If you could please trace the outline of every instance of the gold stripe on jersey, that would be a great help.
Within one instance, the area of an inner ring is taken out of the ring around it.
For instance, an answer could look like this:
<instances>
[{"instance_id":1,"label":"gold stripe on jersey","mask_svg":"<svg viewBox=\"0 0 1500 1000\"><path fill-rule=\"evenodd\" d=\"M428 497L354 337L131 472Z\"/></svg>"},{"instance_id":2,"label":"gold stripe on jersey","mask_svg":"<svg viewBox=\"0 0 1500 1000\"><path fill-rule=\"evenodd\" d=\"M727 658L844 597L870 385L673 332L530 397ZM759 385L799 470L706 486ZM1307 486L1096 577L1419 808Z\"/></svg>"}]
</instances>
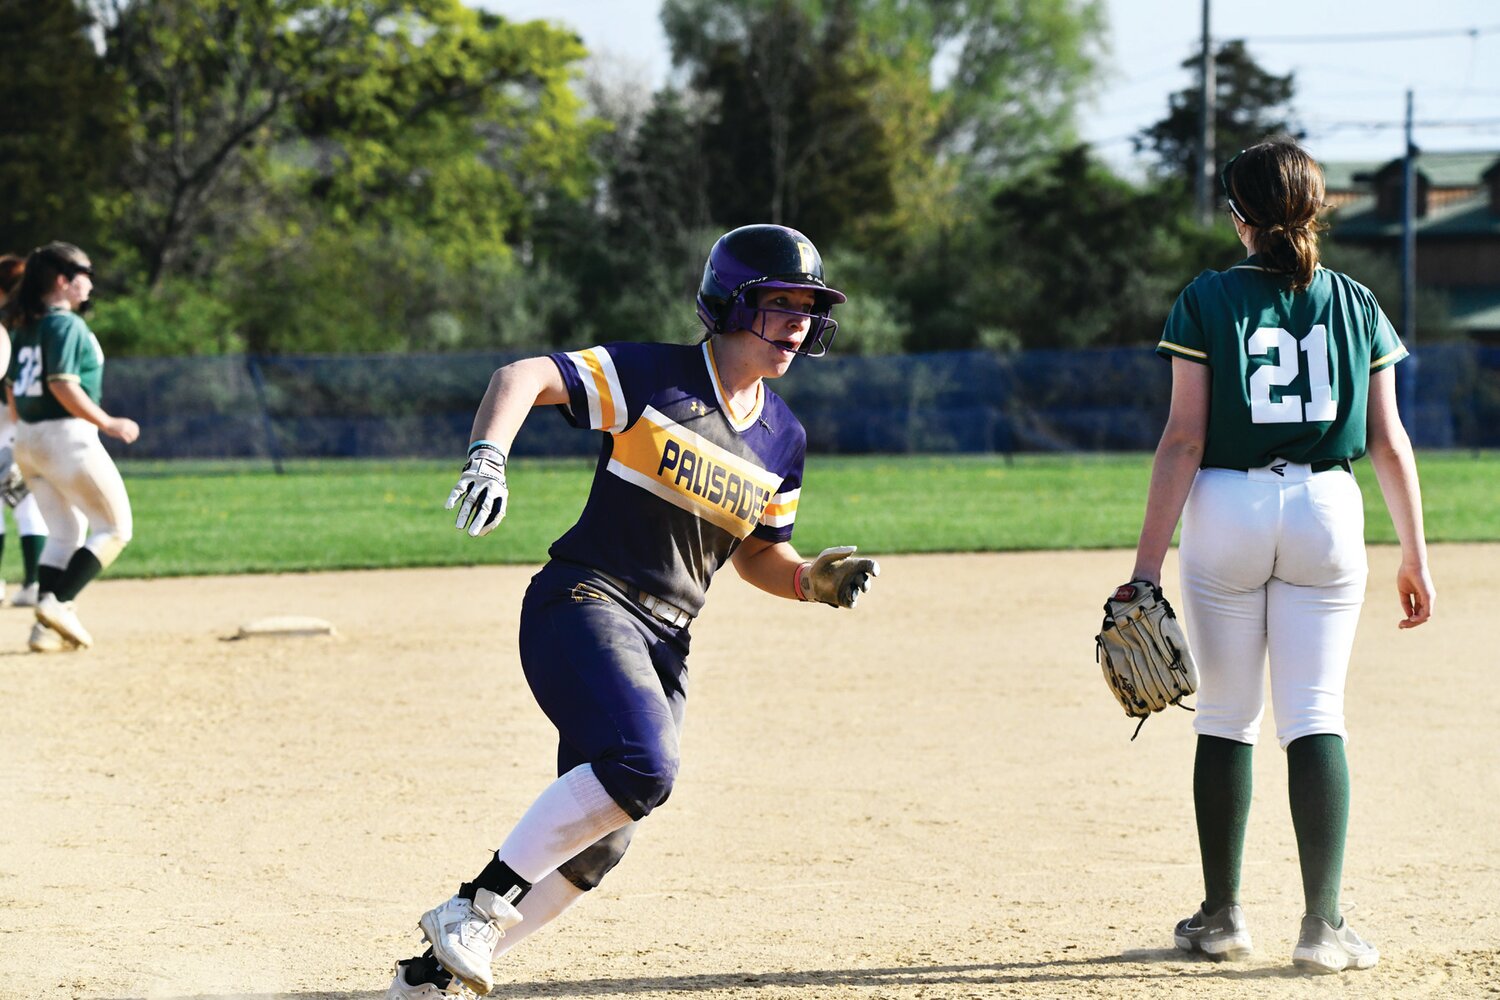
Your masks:
<instances>
[{"instance_id":1,"label":"gold stripe on jersey","mask_svg":"<svg viewBox=\"0 0 1500 1000\"><path fill-rule=\"evenodd\" d=\"M764 410L765 392L763 383L758 382L756 388L756 400L747 415L742 418L737 416L723 388L717 369L711 340L704 342L702 348L715 394L726 417L733 428L738 432L742 432L749 428Z\"/></svg>"},{"instance_id":2,"label":"gold stripe on jersey","mask_svg":"<svg viewBox=\"0 0 1500 1000\"><path fill-rule=\"evenodd\" d=\"M1370 369L1373 372L1389 364L1400 360L1406 356L1408 352L1404 345L1400 345L1397 349L1371 362Z\"/></svg>"},{"instance_id":3,"label":"gold stripe on jersey","mask_svg":"<svg viewBox=\"0 0 1500 1000\"><path fill-rule=\"evenodd\" d=\"M614 435L612 456L607 468L612 473L729 532L737 538L746 538L760 521L765 507L782 481L775 475L673 421L649 405L629 430Z\"/></svg>"},{"instance_id":4,"label":"gold stripe on jersey","mask_svg":"<svg viewBox=\"0 0 1500 1000\"><path fill-rule=\"evenodd\" d=\"M1163 349L1180 354L1187 358L1206 360L1208 356L1206 352L1197 350L1162 339L1157 345L1158 349Z\"/></svg>"},{"instance_id":5,"label":"gold stripe on jersey","mask_svg":"<svg viewBox=\"0 0 1500 1000\"><path fill-rule=\"evenodd\" d=\"M623 391L609 354L602 346L565 354L576 369L588 399L590 428L613 433L623 429L626 416Z\"/></svg>"},{"instance_id":6,"label":"gold stripe on jersey","mask_svg":"<svg viewBox=\"0 0 1500 1000\"><path fill-rule=\"evenodd\" d=\"M795 522L800 493L800 488L775 494L766 504L761 519L762 525L779 528L791 526Z\"/></svg>"}]
</instances>

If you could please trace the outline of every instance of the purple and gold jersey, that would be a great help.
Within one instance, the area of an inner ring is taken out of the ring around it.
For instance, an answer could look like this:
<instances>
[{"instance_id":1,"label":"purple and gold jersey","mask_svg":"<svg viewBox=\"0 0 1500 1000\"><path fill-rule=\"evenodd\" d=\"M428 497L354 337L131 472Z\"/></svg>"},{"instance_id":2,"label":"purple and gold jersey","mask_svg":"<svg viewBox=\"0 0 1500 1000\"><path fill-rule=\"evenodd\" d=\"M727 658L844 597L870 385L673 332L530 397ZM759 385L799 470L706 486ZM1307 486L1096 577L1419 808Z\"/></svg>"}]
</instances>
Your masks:
<instances>
[{"instance_id":1,"label":"purple and gold jersey","mask_svg":"<svg viewBox=\"0 0 1500 1000\"><path fill-rule=\"evenodd\" d=\"M806 434L784 401L762 382L758 401L748 414L733 414L718 378L711 341L695 346L619 343L551 356L568 387L571 403L558 407L572 425L606 432L589 497L577 523L551 546L551 557L590 566L627 581L696 615L702 606L711 577L749 534L774 543L791 539L803 472Z\"/></svg>"}]
</instances>

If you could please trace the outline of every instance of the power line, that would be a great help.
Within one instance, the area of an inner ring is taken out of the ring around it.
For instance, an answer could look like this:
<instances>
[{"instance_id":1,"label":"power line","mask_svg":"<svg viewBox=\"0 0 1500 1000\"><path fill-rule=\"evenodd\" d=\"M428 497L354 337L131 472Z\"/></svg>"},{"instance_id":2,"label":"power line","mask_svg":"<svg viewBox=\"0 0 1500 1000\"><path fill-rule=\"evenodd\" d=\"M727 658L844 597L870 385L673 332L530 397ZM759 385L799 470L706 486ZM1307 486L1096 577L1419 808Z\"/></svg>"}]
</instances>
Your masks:
<instances>
[{"instance_id":1,"label":"power line","mask_svg":"<svg viewBox=\"0 0 1500 1000\"><path fill-rule=\"evenodd\" d=\"M1416 31L1355 33L1312 35L1260 35L1240 36L1239 40L1261 44L1306 44L1357 43L1418 40L1451 37L1462 37L1477 38L1482 35L1500 33L1500 24L1489 26Z\"/></svg>"}]
</instances>

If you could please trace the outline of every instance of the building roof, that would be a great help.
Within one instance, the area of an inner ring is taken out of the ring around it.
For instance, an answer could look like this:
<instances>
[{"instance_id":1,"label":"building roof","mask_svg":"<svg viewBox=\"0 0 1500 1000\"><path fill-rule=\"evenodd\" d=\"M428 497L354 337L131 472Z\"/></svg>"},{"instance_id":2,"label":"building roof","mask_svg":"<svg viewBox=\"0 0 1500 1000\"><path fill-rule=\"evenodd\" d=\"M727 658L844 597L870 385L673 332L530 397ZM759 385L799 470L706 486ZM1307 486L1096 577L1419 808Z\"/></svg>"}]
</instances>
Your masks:
<instances>
[{"instance_id":1,"label":"building roof","mask_svg":"<svg viewBox=\"0 0 1500 1000\"><path fill-rule=\"evenodd\" d=\"M1431 185L1439 187L1477 187L1483 183L1482 177L1493 167L1500 163L1500 150L1482 151L1418 152L1416 167L1425 176ZM1323 163L1326 187L1331 191L1363 190L1368 188L1374 176L1402 168L1402 157L1381 161L1332 161Z\"/></svg>"},{"instance_id":2,"label":"building roof","mask_svg":"<svg viewBox=\"0 0 1500 1000\"><path fill-rule=\"evenodd\" d=\"M1449 301L1449 313L1454 325L1469 331L1500 331L1500 287L1456 288L1443 290Z\"/></svg>"},{"instance_id":3,"label":"building roof","mask_svg":"<svg viewBox=\"0 0 1500 1000\"><path fill-rule=\"evenodd\" d=\"M1416 219L1417 234L1422 239L1465 236L1500 236L1500 216L1491 212L1488 193L1482 190L1471 196L1462 198L1432 210L1425 216ZM1377 215L1375 197L1365 195L1333 211L1329 218L1332 237L1336 239L1399 238L1402 230L1400 218L1382 218Z\"/></svg>"}]
</instances>

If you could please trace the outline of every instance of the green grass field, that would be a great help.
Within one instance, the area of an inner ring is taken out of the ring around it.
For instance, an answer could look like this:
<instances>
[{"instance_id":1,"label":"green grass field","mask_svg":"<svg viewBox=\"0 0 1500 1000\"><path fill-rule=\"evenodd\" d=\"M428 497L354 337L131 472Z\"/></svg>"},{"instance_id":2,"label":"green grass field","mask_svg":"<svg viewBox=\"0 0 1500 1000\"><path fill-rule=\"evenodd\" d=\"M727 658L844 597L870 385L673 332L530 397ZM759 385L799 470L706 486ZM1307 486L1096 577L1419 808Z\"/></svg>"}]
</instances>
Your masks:
<instances>
[{"instance_id":1,"label":"green grass field","mask_svg":"<svg viewBox=\"0 0 1500 1000\"><path fill-rule=\"evenodd\" d=\"M136 515L135 540L109 574L115 577L540 562L549 543L574 521L586 494L593 460L517 460L510 471L513 510L498 531L478 541L456 532L442 506L457 472L452 462L327 461L291 464L280 477L267 467L215 463L125 463L122 467ZM1119 455L1019 456L1012 464L997 456L817 457L809 462L795 542L804 553L853 542L872 553L1133 547L1151 467L1149 454ZM1435 541L1490 541L1500 539L1500 454L1463 452L1420 455L1429 538ZM1365 492L1368 538L1373 542L1395 541L1368 461L1356 467Z\"/></svg>"}]
</instances>

